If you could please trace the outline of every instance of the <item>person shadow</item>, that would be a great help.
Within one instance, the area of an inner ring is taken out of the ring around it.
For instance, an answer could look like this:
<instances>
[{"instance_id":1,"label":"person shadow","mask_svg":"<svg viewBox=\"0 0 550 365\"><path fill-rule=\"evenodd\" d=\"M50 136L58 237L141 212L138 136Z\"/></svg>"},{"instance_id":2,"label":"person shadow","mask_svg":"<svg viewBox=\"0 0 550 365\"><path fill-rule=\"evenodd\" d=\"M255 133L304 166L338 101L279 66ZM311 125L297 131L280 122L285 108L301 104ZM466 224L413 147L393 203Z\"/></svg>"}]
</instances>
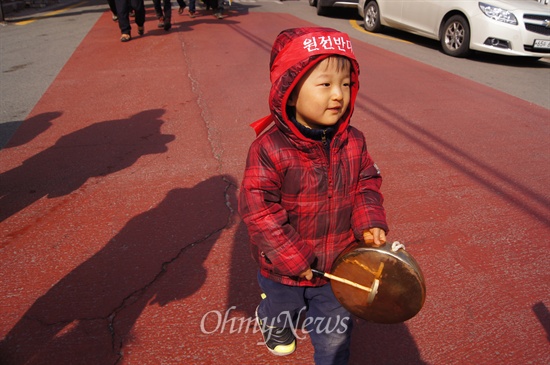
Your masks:
<instances>
[{"instance_id":1,"label":"person shadow","mask_svg":"<svg viewBox=\"0 0 550 365\"><path fill-rule=\"evenodd\" d=\"M165 135L159 130L164 122L160 119L165 112L162 108L140 112L127 119L105 121L96 123L59 138L54 145L25 160L22 164L0 174L0 223L44 197L53 198L64 196L78 189L92 177L105 176L129 167L141 157L150 154L159 154L167 151L167 144L176 138L172 135ZM30 124L25 121L11 142L18 144L33 134L36 128L43 129L49 124L35 120ZM43 116L49 118L56 114Z\"/></svg>"},{"instance_id":2,"label":"person shadow","mask_svg":"<svg viewBox=\"0 0 550 365\"><path fill-rule=\"evenodd\" d=\"M381 324L371 323L353 316L354 326L351 344L349 365L377 364L390 365L425 365L413 336L405 323L391 324ZM249 238L246 227L241 221L235 232L231 256L230 281L228 296L228 306L236 306L235 310L247 318L255 318L255 309L261 300L260 295L261 291L256 280L257 268L249 248ZM298 347L295 353L289 357L297 356L304 357L300 350L305 351L298 341ZM259 340L261 335L256 333L254 338ZM313 364L313 355L311 355L311 364ZM262 347L260 351L268 351ZM272 359L274 364L276 359Z\"/></svg>"},{"instance_id":3,"label":"person shadow","mask_svg":"<svg viewBox=\"0 0 550 365\"><path fill-rule=\"evenodd\" d=\"M0 124L0 148L4 148L4 149L16 147L23 145L31 141L38 136L43 133L53 125L52 121L60 117L63 113L55 111L57 112L48 112L39 114L29 118L22 122L9 122ZM11 138L15 133L16 137Z\"/></svg>"},{"instance_id":4,"label":"person shadow","mask_svg":"<svg viewBox=\"0 0 550 365\"><path fill-rule=\"evenodd\" d=\"M550 344L550 312L545 304L541 301L539 301L532 306L532 310L535 315L539 321L542 327L545 331L547 335L547 339Z\"/></svg>"},{"instance_id":5,"label":"person shadow","mask_svg":"<svg viewBox=\"0 0 550 365\"><path fill-rule=\"evenodd\" d=\"M230 199L227 187L234 183L230 176L221 175L211 177L190 188L176 188L169 191L164 199L155 207L132 218L103 248L64 277L42 296L38 298L0 343L0 357L3 365L36 364L88 364L92 365L122 362L125 345L132 340L132 329L146 307L153 304L162 307L173 301L181 300L198 291L204 283L207 277L204 261L223 230L231 225L231 212L226 203Z\"/></svg>"},{"instance_id":6,"label":"person shadow","mask_svg":"<svg viewBox=\"0 0 550 365\"><path fill-rule=\"evenodd\" d=\"M422 359L420 351L406 323L388 324L382 324L372 323L356 318L354 321L354 327L352 335L350 365L361 365L366 363L370 364L397 365L407 364L408 365L424 365L429 364Z\"/></svg>"}]
</instances>

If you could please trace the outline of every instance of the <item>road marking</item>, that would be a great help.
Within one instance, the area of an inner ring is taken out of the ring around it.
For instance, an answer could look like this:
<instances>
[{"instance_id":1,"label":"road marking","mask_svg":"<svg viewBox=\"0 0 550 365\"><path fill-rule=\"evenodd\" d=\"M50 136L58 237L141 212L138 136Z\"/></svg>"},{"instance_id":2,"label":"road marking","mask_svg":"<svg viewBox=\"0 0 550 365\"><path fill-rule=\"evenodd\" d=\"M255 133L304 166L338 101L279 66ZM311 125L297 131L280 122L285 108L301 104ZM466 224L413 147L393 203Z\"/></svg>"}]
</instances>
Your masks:
<instances>
[{"instance_id":1,"label":"road marking","mask_svg":"<svg viewBox=\"0 0 550 365\"><path fill-rule=\"evenodd\" d=\"M40 19L42 19L54 16L65 12L71 9L87 3L87 1L83 1L76 4L71 5L64 8L46 13L45 14L30 18L26 20L20 21L13 24L17 25L26 25Z\"/></svg>"},{"instance_id":2,"label":"road marking","mask_svg":"<svg viewBox=\"0 0 550 365\"><path fill-rule=\"evenodd\" d=\"M400 42L408 44L414 44L411 42L407 41L377 33L372 33L365 30L362 26L358 24L357 20L353 19L349 21L351 26L355 29L363 33L373 36L386 39Z\"/></svg>"}]
</instances>

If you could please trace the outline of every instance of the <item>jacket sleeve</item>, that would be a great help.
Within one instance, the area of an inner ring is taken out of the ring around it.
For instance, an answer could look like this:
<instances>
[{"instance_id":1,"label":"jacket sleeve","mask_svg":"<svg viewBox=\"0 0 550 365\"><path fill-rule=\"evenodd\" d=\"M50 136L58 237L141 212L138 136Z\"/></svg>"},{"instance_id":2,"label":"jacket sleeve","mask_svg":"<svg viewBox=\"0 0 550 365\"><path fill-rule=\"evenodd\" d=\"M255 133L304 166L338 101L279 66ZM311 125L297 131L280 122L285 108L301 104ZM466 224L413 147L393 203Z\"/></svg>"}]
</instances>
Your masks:
<instances>
[{"instance_id":1,"label":"jacket sleeve","mask_svg":"<svg viewBox=\"0 0 550 365\"><path fill-rule=\"evenodd\" d=\"M313 251L289 223L288 213L281 204L281 189L284 176L284 172L278 160L279 151L273 146L267 148L257 140L252 145L249 151L239 197L239 212L248 229L251 243L257 247L259 253L263 253L267 258L259 258L260 264L277 274L289 276L296 276L309 268L314 259Z\"/></svg>"},{"instance_id":2,"label":"jacket sleeve","mask_svg":"<svg viewBox=\"0 0 550 365\"><path fill-rule=\"evenodd\" d=\"M363 137L359 178L356 193L354 206L352 214L352 226L355 238L363 242L363 235L364 231L375 227L383 229L387 234L389 230L386 220L385 210L383 206L383 196L380 190L382 181L382 177L378 168L367 151L367 147Z\"/></svg>"}]
</instances>

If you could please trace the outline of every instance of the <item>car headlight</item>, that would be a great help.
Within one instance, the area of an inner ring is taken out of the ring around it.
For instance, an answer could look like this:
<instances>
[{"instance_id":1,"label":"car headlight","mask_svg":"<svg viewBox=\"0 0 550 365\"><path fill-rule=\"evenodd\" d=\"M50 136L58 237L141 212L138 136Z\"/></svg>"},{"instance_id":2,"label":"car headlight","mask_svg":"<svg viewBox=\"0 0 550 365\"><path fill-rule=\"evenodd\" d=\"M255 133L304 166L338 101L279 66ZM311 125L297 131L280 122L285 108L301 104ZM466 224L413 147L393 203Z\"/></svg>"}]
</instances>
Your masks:
<instances>
[{"instance_id":1,"label":"car headlight","mask_svg":"<svg viewBox=\"0 0 550 365\"><path fill-rule=\"evenodd\" d=\"M480 2L479 5L480 8L483 13L490 18L495 20L514 25L518 25L518 22L515 16L510 11L494 6L484 3Z\"/></svg>"}]
</instances>

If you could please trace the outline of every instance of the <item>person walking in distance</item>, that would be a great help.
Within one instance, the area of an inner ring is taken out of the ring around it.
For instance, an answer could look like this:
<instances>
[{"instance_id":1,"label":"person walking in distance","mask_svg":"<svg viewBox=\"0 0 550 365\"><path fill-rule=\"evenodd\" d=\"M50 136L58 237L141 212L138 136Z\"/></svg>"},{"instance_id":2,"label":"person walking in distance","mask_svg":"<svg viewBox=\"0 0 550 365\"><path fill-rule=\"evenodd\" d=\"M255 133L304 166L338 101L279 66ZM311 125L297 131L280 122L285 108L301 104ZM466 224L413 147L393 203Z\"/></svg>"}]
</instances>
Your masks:
<instances>
[{"instance_id":1,"label":"person walking in distance","mask_svg":"<svg viewBox=\"0 0 550 365\"><path fill-rule=\"evenodd\" d=\"M189 16L192 18L194 18L196 14L196 0L189 0ZM181 15L183 14L184 10L186 7L187 6L184 0L177 0L178 6L179 4L178 14ZM160 28L160 23L159 26Z\"/></svg>"},{"instance_id":2,"label":"person walking in distance","mask_svg":"<svg viewBox=\"0 0 550 365\"><path fill-rule=\"evenodd\" d=\"M208 10L212 9L214 13L214 16L218 18L219 19L223 19L224 1L226 0L204 0L205 6L206 6L206 10Z\"/></svg>"},{"instance_id":3,"label":"person walking in distance","mask_svg":"<svg viewBox=\"0 0 550 365\"><path fill-rule=\"evenodd\" d=\"M118 21L118 16L116 7L115 0L107 0L110 10L112 14L112 20L114 21Z\"/></svg>"},{"instance_id":4,"label":"person walking in distance","mask_svg":"<svg viewBox=\"0 0 550 365\"><path fill-rule=\"evenodd\" d=\"M127 42L131 40L130 10L133 10L135 13L135 22L137 26L137 30L139 35L143 35L144 33L145 13L144 0L115 0L118 18L118 22L121 33L121 42Z\"/></svg>"},{"instance_id":5,"label":"person walking in distance","mask_svg":"<svg viewBox=\"0 0 550 365\"><path fill-rule=\"evenodd\" d=\"M159 20L158 25L159 28L163 28L166 31L170 30L172 25L171 24L171 15L172 11L171 6L171 0L153 0L154 7L158 20ZM178 13L181 15L186 6L185 2L182 0L177 0L179 7Z\"/></svg>"}]
</instances>

